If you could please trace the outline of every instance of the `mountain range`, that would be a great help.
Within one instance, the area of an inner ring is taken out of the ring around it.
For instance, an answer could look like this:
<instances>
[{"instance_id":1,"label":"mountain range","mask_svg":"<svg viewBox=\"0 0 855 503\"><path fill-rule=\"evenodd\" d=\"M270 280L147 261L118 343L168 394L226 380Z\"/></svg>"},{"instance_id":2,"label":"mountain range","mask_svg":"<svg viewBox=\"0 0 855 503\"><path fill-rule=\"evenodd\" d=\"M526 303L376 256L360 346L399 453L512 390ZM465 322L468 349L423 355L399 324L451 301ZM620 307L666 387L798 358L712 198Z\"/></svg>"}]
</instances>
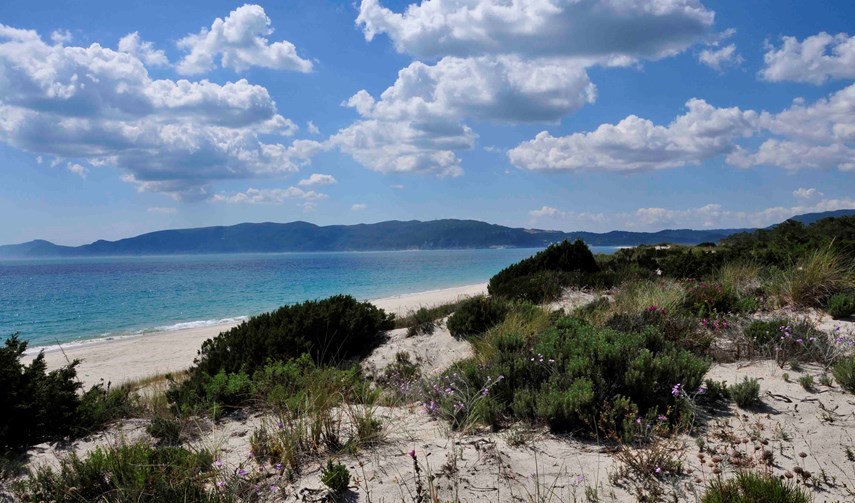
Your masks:
<instances>
[{"instance_id":1,"label":"mountain range","mask_svg":"<svg viewBox=\"0 0 855 503\"><path fill-rule=\"evenodd\" d=\"M321 226L301 221L286 223L243 223L238 225L157 231L115 241L99 240L89 244L74 247L58 245L44 240L36 240L20 244L0 246L0 258L25 258L232 253L406 250L419 249L453 249L507 247L543 247L558 241L581 239L591 246L628 246L663 243L693 244L716 241L733 234L754 229L719 229L709 230L671 229L654 232L613 231L604 233L582 232L567 232L535 229L513 228L471 220L446 219L430 221L389 221L371 224ZM854 209L795 216L791 219L809 224L822 218L855 215Z\"/></svg>"}]
</instances>

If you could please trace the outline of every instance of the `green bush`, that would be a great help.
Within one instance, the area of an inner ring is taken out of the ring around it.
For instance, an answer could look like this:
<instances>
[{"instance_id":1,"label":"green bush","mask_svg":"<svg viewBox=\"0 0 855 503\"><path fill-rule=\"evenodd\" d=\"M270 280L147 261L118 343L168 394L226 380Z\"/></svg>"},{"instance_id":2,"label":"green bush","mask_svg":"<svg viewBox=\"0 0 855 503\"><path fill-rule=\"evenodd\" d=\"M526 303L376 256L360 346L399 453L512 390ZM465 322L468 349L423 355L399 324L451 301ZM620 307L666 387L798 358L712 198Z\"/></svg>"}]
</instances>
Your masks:
<instances>
[{"instance_id":1,"label":"green bush","mask_svg":"<svg viewBox=\"0 0 855 503\"><path fill-rule=\"evenodd\" d=\"M749 341L758 346L763 346L777 342L782 334L780 329L790 324L787 320L779 319L771 320L757 320L752 322L744 329L743 334Z\"/></svg>"},{"instance_id":2,"label":"green bush","mask_svg":"<svg viewBox=\"0 0 855 503\"><path fill-rule=\"evenodd\" d=\"M502 321L508 313L508 307L507 303L499 299L478 296L464 301L453 315L447 320L447 326L450 332L454 337L465 338L481 334Z\"/></svg>"},{"instance_id":3,"label":"green bush","mask_svg":"<svg viewBox=\"0 0 855 503\"><path fill-rule=\"evenodd\" d=\"M16 484L14 491L22 501L41 501L70 502L87 501L148 502L181 501L216 502L222 501L219 497L208 492L204 476L210 472L213 458L207 451L193 452L177 447L154 448L144 443L137 444L100 447L83 459L74 454L62 460L56 470L46 466L39 467L34 474Z\"/></svg>"},{"instance_id":4,"label":"green bush","mask_svg":"<svg viewBox=\"0 0 855 503\"><path fill-rule=\"evenodd\" d=\"M705 353L712 343L713 339L712 335L699 329L699 325L696 319L667 311L666 309L655 306L650 306L640 313L632 314L616 314L606 321L606 326L615 330L622 332L640 333L652 326L661 334L667 344L672 345L678 348L686 349L700 355Z\"/></svg>"},{"instance_id":5,"label":"green bush","mask_svg":"<svg viewBox=\"0 0 855 503\"><path fill-rule=\"evenodd\" d=\"M482 362L471 361L460 363L428 384L423 405L428 412L451 419L453 424L467 424L472 419L494 424L504 418L546 422L553 431L580 430L591 433L605 430L622 434L636 418L671 413L678 398L671 394L676 384L691 390L697 389L709 367L708 362L666 340L656 327L650 326L641 332L625 333L606 328L598 328L580 319L564 317L559 319L548 329L530 339L511 333L494 334L488 342L494 349L481 355Z\"/></svg>"},{"instance_id":6,"label":"green bush","mask_svg":"<svg viewBox=\"0 0 855 503\"><path fill-rule=\"evenodd\" d=\"M835 379L841 387L851 393L855 393L855 356L848 356L850 357L843 358L836 362L832 368L832 373Z\"/></svg>"},{"instance_id":7,"label":"green bush","mask_svg":"<svg viewBox=\"0 0 855 503\"><path fill-rule=\"evenodd\" d=\"M412 337L418 335L431 335L435 330L438 318L432 310L424 307L421 307L411 315L412 323L408 328L407 336Z\"/></svg>"},{"instance_id":8,"label":"green bush","mask_svg":"<svg viewBox=\"0 0 855 503\"><path fill-rule=\"evenodd\" d=\"M129 390L125 388L111 389L96 385L81 395L79 392L82 386L77 379L76 368L79 362L75 360L62 368L49 372L42 352L28 365L21 364L21 358L27 347L27 341L21 341L14 335L6 340L4 347L0 348L0 437L0 453L49 440L57 440L67 436L81 436L100 428L104 423L131 413L132 407Z\"/></svg>"},{"instance_id":9,"label":"green bush","mask_svg":"<svg viewBox=\"0 0 855 503\"><path fill-rule=\"evenodd\" d=\"M311 360L320 365L343 362L364 356L384 341L383 331L394 328L393 318L369 303L361 303L349 296L335 296L319 301L310 301L281 308L273 312L255 316L232 329L204 342L188 378L181 383L171 387L167 394L170 402L183 408L216 403L232 406L245 403L252 393L251 376L268 362L285 361L308 353Z\"/></svg>"},{"instance_id":10,"label":"green bush","mask_svg":"<svg viewBox=\"0 0 855 503\"><path fill-rule=\"evenodd\" d=\"M340 463L334 463L329 459L327 464L322 471L321 480L331 491L335 495L343 495L348 489L351 477L349 471L345 465Z\"/></svg>"},{"instance_id":11,"label":"green bush","mask_svg":"<svg viewBox=\"0 0 855 503\"><path fill-rule=\"evenodd\" d=\"M696 281L690 283L686 291L685 307L695 314L700 317L707 317L714 313L722 313L735 312L741 305L737 296L733 293L719 284Z\"/></svg>"},{"instance_id":12,"label":"green bush","mask_svg":"<svg viewBox=\"0 0 855 503\"><path fill-rule=\"evenodd\" d=\"M827 311L834 319L844 318L855 314L855 294L849 293L838 293L830 297L827 304Z\"/></svg>"},{"instance_id":13,"label":"green bush","mask_svg":"<svg viewBox=\"0 0 855 503\"><path fill-rule=\"evenodd\" d=\"M146 428L147 433L157 440L159 445L176 445L180 444L183 427L182 423L177 417L159 416L155 416Z\"/></svg>"},{"instance_id":14,"label":"green bush","mask_svg":"<svg viewBox=\"0 0 855 503\"><path fill-rule=\"evenodd\" d=\"M789 482L785 482L778 478L751 472L740 472L733 478L728 480L714 479L709 487L702 497L701 503L807 503L811 501L810 495L796 485Z\"/></svg>"},{"instance_id":15,"label":"green bush","mask_svg":"<svg viewBox=\"0 0 855 503\"><path fill-rule=\"evenodd\" d=\"M567 241L553 245L531 257L523 260L504 269L490 279L488 290L490 296L522 300L537 303L557 298L560 294L563 287L570 284L572 276L566 274L575 272L588 273L595 273L600 270L596 260L584 242L578 240L571 244Z\"/></svg>"},{"instance_id":16,"label":"green bush","mask_svg":"<svg viewBox=\"0 0 855 503\"><path fill-rule=\"evenodd\" d=\"M741 408L750 408L758 405L761 403L759 395L760 391L760 386L757 379L749 379L746 375L741 382L733 385L728 388L728 392L732 400Z\"/></svg>"}]
</instances>

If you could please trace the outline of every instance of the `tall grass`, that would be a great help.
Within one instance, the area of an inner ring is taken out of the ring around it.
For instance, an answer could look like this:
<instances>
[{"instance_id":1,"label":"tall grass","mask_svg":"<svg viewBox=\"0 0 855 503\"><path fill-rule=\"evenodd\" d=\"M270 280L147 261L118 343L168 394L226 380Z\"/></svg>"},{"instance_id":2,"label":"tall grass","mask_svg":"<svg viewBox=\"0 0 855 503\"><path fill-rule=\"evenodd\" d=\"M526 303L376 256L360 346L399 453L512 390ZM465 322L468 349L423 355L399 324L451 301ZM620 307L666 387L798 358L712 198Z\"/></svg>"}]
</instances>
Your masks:
<instances>
[{"instance_id":1,"label":"tall grass","mask_svg":"<svg viewBox=\"0 0 855 503\"><path fill-rule=\"evenodd\" d=\"M818 307L824 305L828 298L839 292L855 288L855 271L853 263L830 246L815 250L791 267L780 272L772 277L767 288L772 296L777 300L779 304L809 307Z\"/></svg>"},{"instance_id":2,"label":"tall grass","mask_svg":"<svg viewBox=\"0 0 855 503\"><path fill-rule=\"evenodd\" d=\"M506 316L502 322L491 328L485 333L483 337L471 339L476 358L480 361L488 361L495 357L498 351L495 345L495 341L500 340L510 335L518 336L526 340L530 339L541 333L551 326L554 314L547 308L527 303L512 304Z\"/></svg>"},{"instance_id":3,"label":"tall grass","mask_svg":"<svg viewBox=\"0 0 855 503\"><path fill-rule=\"evenodd\" d=\"M623 284L614 297L613 310L617 313L628 313L632 314L640 312L651 306L656 306L671 311L683 306L686 296L686 290L680 282L672 279L661 279L657 280L647 280L628 282Z\"/></svg>"},{"instance_id":4,"label":"tall grass","mask_svg":"<svg viewBox=\"0 0 855 503\"><path fill-rule=\"evenodd\" d=\"M737 294L739 297L755 293L762 286L761 277L762 268L758 263L751 261L726 262L716 273L716 283L720 284L723 288Z\"/></svg>"}]
</instances>

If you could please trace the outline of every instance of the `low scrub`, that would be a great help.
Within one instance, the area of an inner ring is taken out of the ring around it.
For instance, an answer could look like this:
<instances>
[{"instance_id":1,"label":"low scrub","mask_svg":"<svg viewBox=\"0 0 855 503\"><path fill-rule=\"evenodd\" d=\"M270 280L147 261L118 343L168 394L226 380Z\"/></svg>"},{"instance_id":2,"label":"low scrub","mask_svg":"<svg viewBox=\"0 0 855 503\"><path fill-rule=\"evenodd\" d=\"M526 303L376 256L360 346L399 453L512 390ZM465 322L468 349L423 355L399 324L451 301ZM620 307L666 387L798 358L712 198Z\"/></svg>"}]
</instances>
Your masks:
<instances>
[{"instance_id":1,"label":"low scrub","mask_svg":"<svg viewBox=\"0 0 855 503\"><path fill-rule=\"evenodd\" d=\"M206 480L210 477L213 458L207 451L192 452L178 447L152 447L143 443L132 444L98 448L84 459L74 454L61 460L59 467L55 469L45 466L38 468L35 473L17 483L13 489L17 497L24 501L44 501L67 502L90 501L154 502L177 501L212 502L230 501L208 491Z\"/></svg>"},{"instance_id":2,"label":"low scrub","mask_svg":"<svg viewBox=\"0 0 855 503\"><path fill-rule=\"evenodd\" d=\"M792 483L767 475L750 472L743 472L728 480L717 479L713 480L710 486L701 498L701 503L811 503L811 497L805 490Z\"/></svg>"},{"instance_id":3,"label":"low scrub","mask_svg":"<svg viewBox=\"0 0 855 503\"><path fill-rule=\"evenodd\" d=\"M567 273L595 273L600 270L596 260L584 242L578 240L573 243L566 241L552 245L532 257L523 260L504 269L490 279L488 290L491 296L539 303L557 298L561 294L563 287L572 283L572 277Z\"/></svg>"},{"instance_id":4,"label":"low scrub","mask_svg":"<svg viewBox=\"0 0 855 503\"><path fill-rule=\"evenodd\" d=\"M829 299L826 308L829 315L836 319L844 318L855 315L855 293L848 292L850 293L840 293L832 295Z\"/></svg>"},{"instance_id":5,"label":"low scrub","mask_svg":"<svg viewBox=\"0 0 855 503\"><path fill-rule=\"evenodd\" d=\"M840 359L832 368L832 373L835 379L843 389L851 393L855 393L855 356L851 356Z\"/></svg>"},{"instance_id":6,"label":"low scrub","mask_svg":"<svg viewBox=\"0 0 855 503\"><path fill-rule=\"evenodd\" d=\"M110 389L99 384L80 394L82 385L77 378L76 368L80 361L76 360L61 368L49 372L42 352L28 366L20 362L28 344L13 335L6 340L4 347L0 348L0 447L0 453L45 441L56 440L69 436L74 437L82 436L98 429L111 420L130 414L134 410L129 388Z\"/></svg>"},{"instance_id":7,"label":"low scrub","mask_svg":"<svg viewBox=\"0 0 855 503\"><path fill-rule=\"evenodd\" d=\"M467 300L461 303L457 311L447 320L447 326L452 336L460 338L467 338L482 334L502 321L508 313L509 307L505 301L488 297L479 296Z\"/></svg>"},{"instance_id":8,"label":"low scrub","mask_svg":"<svg viewBox=\"0 0 855 503\"><path fill-rule=\"evenodd\" d=\"M626 333L606 328L598 328L580 319L567 317L559 319L543 332L530 339L513 333L490 334L493 349L489 357L478 362L472 360L458 364L428 387L423 405L428 412L449 419L453 426L463 426L478 422L486 422L496 426L505 419L545 422L555 431L614 432L620 435L633 428L635 421L644 418L657 422L657 416L670 414L675 421L683 390L696 390L710 365L707 361L669 342L656 327L648 326L643 331Z\"/></svg>"},{"instance_id":9,"label":"low scrub","mask_svg":"<svg viewBox=\"0 0 855 503\"><path fill-rule=\"evenodd\" d=\"M701 281L693 281L688 283L684 307L699 317L704 318L719 313L725 313L738 312L741 306L738 298L735 293L719 284Z\"/></svg>"},{"instance_id":10,"label":"low scrub","mask_svg":"<svg viewBox=\"0 0 855 503\"><path fill-rule=\"evenodd\" d=\"M736 405L743 409L755 407L761 403L760 398L760 386L757 379L751 379L744 377L742 382L733 385L728 388L728 393L730 397Z\"/></svg>"},{"instance_id":11,"label":"low scrub","mask_svg":"<svg viewBox=\"0 0 855 503\"><path fill-rule=\"evenodd\" d=\"M809 307L818 307L825 306L828 300L837 293L845 292L855 287L855 278L851 261L847 259L831 245L811 252L793 266L779 273L768 287L777 298L779 303Z\"/></svg>"}]
</instances>

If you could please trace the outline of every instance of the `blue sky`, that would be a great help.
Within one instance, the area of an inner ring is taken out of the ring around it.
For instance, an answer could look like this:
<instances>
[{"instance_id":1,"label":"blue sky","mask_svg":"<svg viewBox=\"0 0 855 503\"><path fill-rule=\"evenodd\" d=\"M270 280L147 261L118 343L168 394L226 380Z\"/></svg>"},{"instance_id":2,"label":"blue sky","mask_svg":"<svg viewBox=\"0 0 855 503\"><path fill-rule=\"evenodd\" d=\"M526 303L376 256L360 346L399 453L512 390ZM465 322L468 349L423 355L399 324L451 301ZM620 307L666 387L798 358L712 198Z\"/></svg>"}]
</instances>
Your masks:
<instances>
[{"instance_id":1,"label":"blue sky","mask_svg":"<svg viewBox=\"0 0 855 503\"><path fill-rule=\"evenodd\" d=\"M855 207L855 3L850 1L568 0L426 0L414 3L386 0L282 0L247 4L221 1L134 1L56 0L4 0L0 5L0 213L0 244L42 238L65 244L120 238L158 229L233 224L246 221L310 221L321 225L415 219L469 218L513 226L592 231L765 226L797 213Z\"/></svg>"}]
</instances>

